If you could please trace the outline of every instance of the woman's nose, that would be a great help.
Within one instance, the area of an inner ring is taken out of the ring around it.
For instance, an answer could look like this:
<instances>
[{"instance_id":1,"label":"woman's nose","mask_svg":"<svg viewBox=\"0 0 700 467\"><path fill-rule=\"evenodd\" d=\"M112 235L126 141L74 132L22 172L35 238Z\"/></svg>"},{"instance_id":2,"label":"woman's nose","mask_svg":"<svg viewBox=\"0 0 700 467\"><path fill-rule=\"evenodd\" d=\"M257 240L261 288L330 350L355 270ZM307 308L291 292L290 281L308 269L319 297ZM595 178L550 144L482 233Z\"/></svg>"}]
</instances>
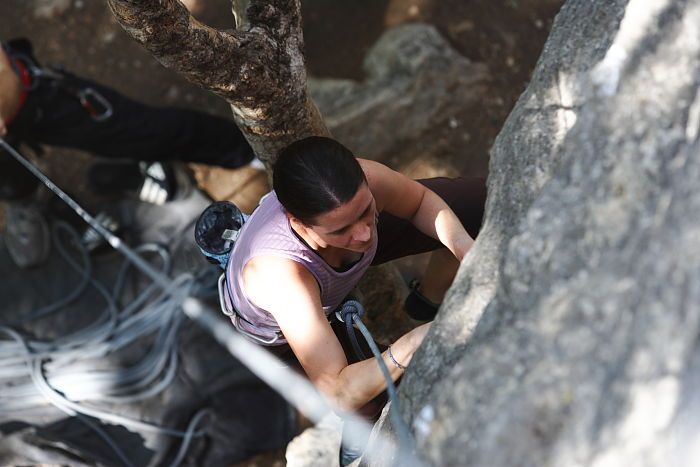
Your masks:
<instances>
[{"instance_id":1,"label":"woman's nose","mask_svg":"<svg viewBox=\"0 0 700 467\"><path fill-rule=\"evenodd\" d=\"M360 223L356 229L355 228L354 239L357 241L363 242L369 240L371 233L371 226L365 223Z\"/></svg>"}]
</instances>

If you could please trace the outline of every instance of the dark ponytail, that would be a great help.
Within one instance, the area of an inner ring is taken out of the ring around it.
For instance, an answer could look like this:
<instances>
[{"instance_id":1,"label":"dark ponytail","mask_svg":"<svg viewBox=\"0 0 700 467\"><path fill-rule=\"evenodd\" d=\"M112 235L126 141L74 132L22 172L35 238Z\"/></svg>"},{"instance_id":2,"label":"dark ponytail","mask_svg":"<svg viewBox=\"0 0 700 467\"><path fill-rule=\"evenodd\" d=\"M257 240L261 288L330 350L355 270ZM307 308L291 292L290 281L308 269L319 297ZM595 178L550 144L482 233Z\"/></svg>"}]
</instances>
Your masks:
<instances>
[{"instance_id":1,"label":"dark ponytail","mask_svg":"<svg viewBox=\"0 0 700 467\"><path fill-rule=\"evenodd\" d=\"M280 202L289 213L307 225L313 225L316 217L330 211L351 200L366 180L364 172L352 152L335 140L323 137L313 136L292 143L280 152L273 170L273 187Z\"/></svg>"}]
</instances>

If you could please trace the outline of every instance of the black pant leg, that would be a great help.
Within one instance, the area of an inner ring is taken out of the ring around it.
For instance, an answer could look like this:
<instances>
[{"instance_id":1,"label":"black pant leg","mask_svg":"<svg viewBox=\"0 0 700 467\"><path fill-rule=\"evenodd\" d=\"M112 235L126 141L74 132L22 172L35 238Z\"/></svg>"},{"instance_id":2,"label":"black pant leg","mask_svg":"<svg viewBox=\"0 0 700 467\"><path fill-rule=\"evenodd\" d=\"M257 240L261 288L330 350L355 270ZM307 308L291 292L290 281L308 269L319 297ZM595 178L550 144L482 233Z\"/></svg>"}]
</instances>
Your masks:
<instances>
[{"instance_id":1,"label":"black pant leg","mask_svg":"<svg viewBox=\"0 0 700 467\"><path fill-rule=\"evenodd\" d=\"M417 181L433 191L444 200L453 211L471 237L476 238L480 230L485 207L486 193L486 180L478 177L462 178L453 178L437 177ZM399 258L435 250L443 247L442 243L422 233L410 222L382 211L378 223L378 248L372 264L377 265Z\"/></svg>"},{"instance_id":2,"label":"black pant leg","mask_svg":"<svg viewBox=\"0 0 700 467\"><path fill-rule=\"evenodd\" d=\"M71 88L78 89L92 88L105 97L112 107L113 115L104 121L95 121L82 106L74 94L68 91L57 82L47 80L42 82L39 88L29 94L27 101L30 117L24 129L24 137L43 144L81 149L103 157L125 159L153 161L175 161L194 162L235 168L252 161L253 152L240 131L234 123L225 119L186 109L151 107L132 100L109 88L73 75L68 75L68 82Z\"/></svg>"},{"instance_id":3,"label":"black pant leg","mask_svg":"<svg viewBox=\"0 0 700 467\"><path fill-rule=\"evenodd\" d=\"M37 189L40 183L38 179L15 159L15 158L0 148L0 199L5 200L16 200L26 198L32 195ZM11 138L5 137L4 139L16 149L18 149L18 142Z\"/></svg>"}]
</instances>

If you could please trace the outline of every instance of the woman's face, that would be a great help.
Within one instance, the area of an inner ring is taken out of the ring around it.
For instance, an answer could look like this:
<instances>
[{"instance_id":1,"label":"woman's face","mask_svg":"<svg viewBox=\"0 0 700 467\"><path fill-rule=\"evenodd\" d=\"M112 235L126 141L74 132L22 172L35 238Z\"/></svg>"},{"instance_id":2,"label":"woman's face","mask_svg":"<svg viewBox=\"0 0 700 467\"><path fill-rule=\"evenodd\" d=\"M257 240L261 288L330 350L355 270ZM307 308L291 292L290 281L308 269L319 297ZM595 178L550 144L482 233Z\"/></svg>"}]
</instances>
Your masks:
<instances>
[{"instance_id":1,"label":"woman's face","mask_svg":"<svg viewBox=\"0 0 700 467\"><path fill-rule=\"evenodd\" d=\"M377 214L375 200L366 183L363 183L352 199L331 211L317 216L313 225L307 226L316 243L323 247L331 246L362 253L368 250L377 234L376 224Z\"/></svg>"}]
</instances>

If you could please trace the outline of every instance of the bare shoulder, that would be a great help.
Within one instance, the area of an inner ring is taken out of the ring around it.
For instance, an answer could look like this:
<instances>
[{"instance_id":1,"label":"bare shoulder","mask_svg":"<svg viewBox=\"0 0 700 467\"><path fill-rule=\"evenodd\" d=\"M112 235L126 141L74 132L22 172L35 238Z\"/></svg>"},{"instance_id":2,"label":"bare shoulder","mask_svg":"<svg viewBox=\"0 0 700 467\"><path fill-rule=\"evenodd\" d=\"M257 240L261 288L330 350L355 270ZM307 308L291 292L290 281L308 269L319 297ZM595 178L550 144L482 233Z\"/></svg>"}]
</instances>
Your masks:
<instances>
[{"instance_id":1,"label":"bare shoulder","mask_svg":"<svg viewBox=\"0 0 700 467\"><path fill-rule=\"evenodd\" d=\"M391 177L391 172L395 172L385 165L375 161L358 158L358 161L368 181L370 188L374 185L384 183L387 177Z\"/></svg>"},{"instance_id":2,"label":"bare shoulder","mask_svg":"<svg viewBox=\"0 0 700 467\"><path fill-rule=\"evenodd\" d=\"M10 63L9 58L1 47L0 50L0 74L8 80L11 78L13 82L15 81L19 82L19 78L16 75Z\"/></svg>"},{"instance_id":3,"label":"bare shoulder","mask_svg":"<svg viewBox=\"0 0 700 467\"><path fill-rule=\"evenodd\" d=\"M368 186L374 197L377 204L377 209L381 211L393 195L393 187L395 186L397 177L402 177L402 175L394 171L385 165L375 161L357 158L366 177Z\"/></svg>"},{"instance_id":4,"label":"bare shoulder","mask_svg":"<svg viewBox=\"0 0 700 467\"><path fill-rule=\"evenodd\" d=\"M424 187L415 181L379 162L357 158L367 178L368 185L376 201L378 210L383 210L403 218L409 217L417 208L423 195Z\"/></svg>"},{"instance_id":5,"label":"bare shoulder","mask_svg":"<svg viewBox=\"0 0 700 467\"><path fill-rule=\"evenodd\" d=\"M247 297L259 307L268 311L275 316L287 308L290 302L313 301L315 297L320 297L320 290L315 279L308 269L296 261L283 257L262 255L252 258L245 266L242 271L245 290Z\"/></svg>"}]
</instances>

